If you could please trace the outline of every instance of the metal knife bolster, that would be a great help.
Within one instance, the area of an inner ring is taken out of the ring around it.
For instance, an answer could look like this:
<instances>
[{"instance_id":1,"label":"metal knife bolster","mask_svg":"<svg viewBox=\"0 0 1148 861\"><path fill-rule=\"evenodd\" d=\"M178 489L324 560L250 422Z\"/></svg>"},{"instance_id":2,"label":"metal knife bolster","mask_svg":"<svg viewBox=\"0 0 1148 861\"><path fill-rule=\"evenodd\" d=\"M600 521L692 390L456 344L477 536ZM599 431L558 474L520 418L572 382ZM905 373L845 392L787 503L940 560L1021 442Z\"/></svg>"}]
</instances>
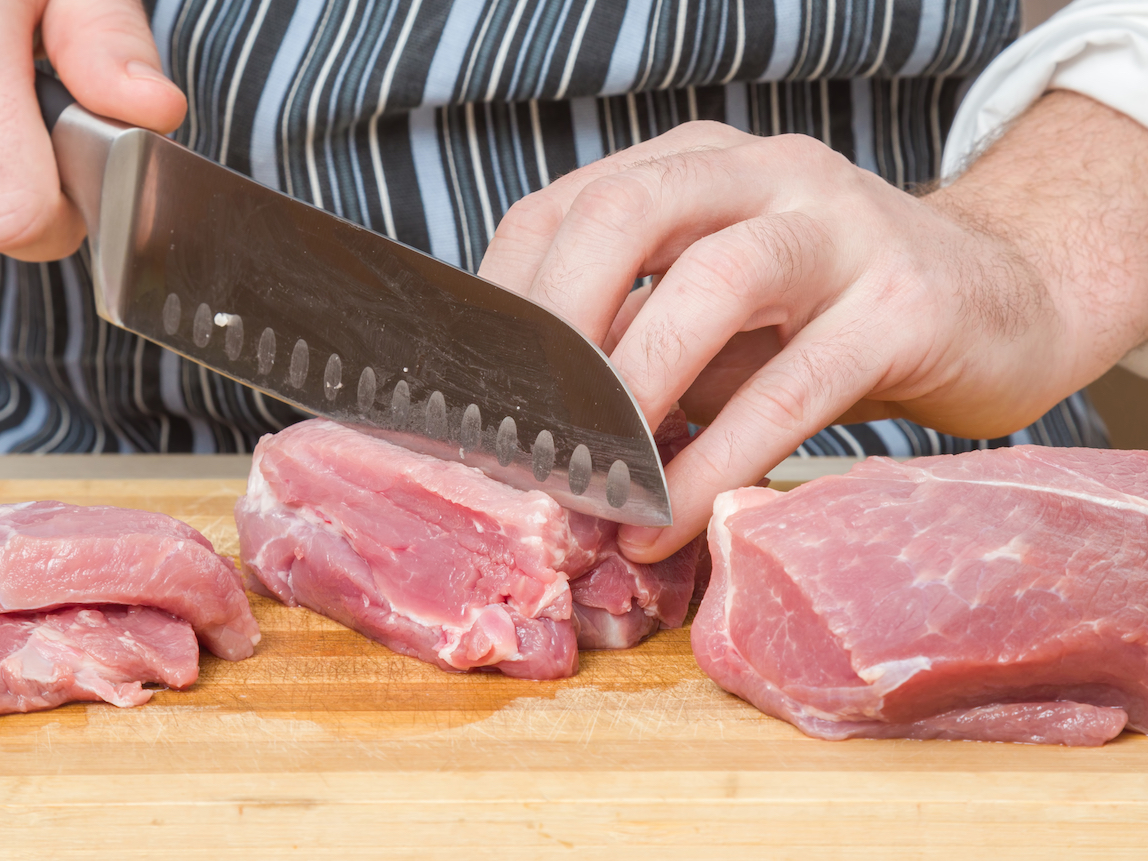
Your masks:
<instances>
[{"instance_id":1,"label":"metal knife bolster","mask_svg":"<svg viewBox=\"0 0 1148 861\"><path fill-rule=\"evenodd\" d=\"M407 448L477 467L491 477L523 490L541 489L570 509L621 522L662 527L672 522L667 490L654 439L631 393L602 352L571 325L531 301L399 243L265 187L153 133L98 118L74 104L61 111L52 132L62 184L87 221L99 315L232 378L316 414L358 426Z\"/></svg>"}]
</instances>

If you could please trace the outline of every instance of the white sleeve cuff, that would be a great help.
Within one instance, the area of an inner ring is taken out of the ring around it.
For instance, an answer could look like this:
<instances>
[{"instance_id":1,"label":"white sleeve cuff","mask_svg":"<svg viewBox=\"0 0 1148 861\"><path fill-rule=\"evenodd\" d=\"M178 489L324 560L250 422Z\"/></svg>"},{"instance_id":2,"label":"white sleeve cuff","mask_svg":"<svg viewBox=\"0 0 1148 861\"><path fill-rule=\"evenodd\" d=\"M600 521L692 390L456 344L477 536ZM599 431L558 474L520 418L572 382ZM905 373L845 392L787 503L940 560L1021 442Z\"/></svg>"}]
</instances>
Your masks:
<instances>
[{"instance_id":1,"label":"white sleeve cuff","mask_svg":"<svg viewBox=\"0 0 1148 861\"><path fill-rule=\"evenodd\" d=\"M1064 89L1081 93L1148 126L1148 0L1076 0L1048 21L1032 30L999 55L974 82L957 111L943 154L940 174L944 184L954 180L980 148L994 139L1048 89ZM1141 376L1148 377L1148 343L1135 348L1118 364Z\"/></svg>"},{"instance_id":2,"label":"white sleeve cuff","mask_svg":"<svg viewBox=\"0 0 1148 861\"><path fill-rule=\"evenodd\" d=\"M1148 125L1148 0L1076 0L1048 21L1028 33L999 55L974 82L958 109L945 146L941 168L942 180L951 182L978 148L992 139L1050 88L1070 89L1090 97Z\"/></svg>"}]
</instances>

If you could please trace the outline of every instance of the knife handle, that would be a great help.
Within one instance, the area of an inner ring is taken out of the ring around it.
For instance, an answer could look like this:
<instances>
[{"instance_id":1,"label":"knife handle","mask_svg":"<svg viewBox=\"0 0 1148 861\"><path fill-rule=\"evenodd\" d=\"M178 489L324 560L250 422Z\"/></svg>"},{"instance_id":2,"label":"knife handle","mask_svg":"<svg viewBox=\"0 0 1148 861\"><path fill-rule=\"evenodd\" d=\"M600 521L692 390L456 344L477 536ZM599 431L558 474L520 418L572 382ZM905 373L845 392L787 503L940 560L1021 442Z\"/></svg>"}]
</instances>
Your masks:
<instances>
[{"instance_id":1,"label":"knife handle","mask_svg":"<svg viewBox=\"0 0 1148 861\"><path fill-rule=\"evenodd\" d=\"M126 204L134 190L133 183L121 180L104 186L110 163L116 160L131 162L135 154L132 144L153 133L93 114L76 101L64 86L55 78L36 71L35 88L42 115L50 134L62 190L80 211L87 228L97 311L104 319L119 324L118 286L122 280L123 256L122 249L110 255L104 253L101 235L109 223L114 227L131 210Z\"/></svg>"},{"instance_id":2,"label":"knife handle","mask_svg":"<svg viewBox=\"0 0 1148 861\"><path fill-rule=\"evenodd\" d=\"M62 188L65 194L79 209L88 229L89 237L94 240L99 233L99 217L104 175L112 144L129 126L93 114L83 108L60 82L51 76L37 70L35 84L37 97L43 118L51 137Z\"/></svg>"},{"instance_id":3,"label":"knife handle","mask_svg":"<svg viewBox=\"0 0 1148 861\"><path fill-rule=\"evenodd\" d=\"M35 82L36 93L43 118L51 137L62 189L66 195L79 209L88 229L89 237L95 239L99 231L99 217L104 175L112 145L129 126L91 113L78 103L60 81L37 70Z\"/></svg>"},{"instance_id":4,"label":"knife handle","mask_svg":"<svg viewBox=\"0 0 1148 861\"><path fill-rule=\"evenodd\" d=\"M37 70L35 74L35 89L42 116L49 133L53 131L60 116L65 109L77 101L59 80L41 71Z\"/></svg>"}]
</instances>

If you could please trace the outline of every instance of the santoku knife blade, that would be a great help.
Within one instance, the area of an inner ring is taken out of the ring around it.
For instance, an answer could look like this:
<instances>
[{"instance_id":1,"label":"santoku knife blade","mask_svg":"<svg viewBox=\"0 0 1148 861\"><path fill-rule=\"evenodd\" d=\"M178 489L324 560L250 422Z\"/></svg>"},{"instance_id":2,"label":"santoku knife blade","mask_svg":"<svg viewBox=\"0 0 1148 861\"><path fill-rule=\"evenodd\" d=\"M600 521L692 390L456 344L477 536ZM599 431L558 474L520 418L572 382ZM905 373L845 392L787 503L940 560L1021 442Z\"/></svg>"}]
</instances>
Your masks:
<instances>
[{"instance_id":1,"label":"santoku knife blade","mask_svg":"<svg viewBox=\"0 0 1148 861\"><path fill-rule=\"evenodd\" d=\"M345 220L274 191L150 131L126 126L85 112L50 76L37 74L37 92L55 149L63 189L81 211L88 227L97 309L101 317L236 380L316 414L359 426L410 449L465 463L517 488L543 490L568 508L621 522L659 526L672 523L668 494L653 435L630 391L601 350L566 321L524 297Z\"/></svg>"}]
</instances>

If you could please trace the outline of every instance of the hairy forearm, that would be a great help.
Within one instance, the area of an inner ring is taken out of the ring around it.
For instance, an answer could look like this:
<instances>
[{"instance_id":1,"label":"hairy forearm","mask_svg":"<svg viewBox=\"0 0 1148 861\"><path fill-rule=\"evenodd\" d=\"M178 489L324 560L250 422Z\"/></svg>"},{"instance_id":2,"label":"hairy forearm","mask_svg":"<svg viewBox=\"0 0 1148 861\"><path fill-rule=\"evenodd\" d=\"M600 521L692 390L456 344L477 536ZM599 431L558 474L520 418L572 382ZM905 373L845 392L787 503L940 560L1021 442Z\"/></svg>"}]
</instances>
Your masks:
<instances>
[{"instance_id":1,"label":"hairy forearm","mask_svg":"<svg viewBox=\"0 0 1148 861\"><path fill-rule=\"evenodd\" d=\"M1126 116L1075 92L1053 91L1036 103L952 185L926 196L926 202L977 231L996 236L1015 251L1017 265L1025 268L1056 314L1064 340L1061 372L1076 386L1083 386L1115 364L1128 350L1148 339L1148 129Z\"/></svg>"}]
</instances>

